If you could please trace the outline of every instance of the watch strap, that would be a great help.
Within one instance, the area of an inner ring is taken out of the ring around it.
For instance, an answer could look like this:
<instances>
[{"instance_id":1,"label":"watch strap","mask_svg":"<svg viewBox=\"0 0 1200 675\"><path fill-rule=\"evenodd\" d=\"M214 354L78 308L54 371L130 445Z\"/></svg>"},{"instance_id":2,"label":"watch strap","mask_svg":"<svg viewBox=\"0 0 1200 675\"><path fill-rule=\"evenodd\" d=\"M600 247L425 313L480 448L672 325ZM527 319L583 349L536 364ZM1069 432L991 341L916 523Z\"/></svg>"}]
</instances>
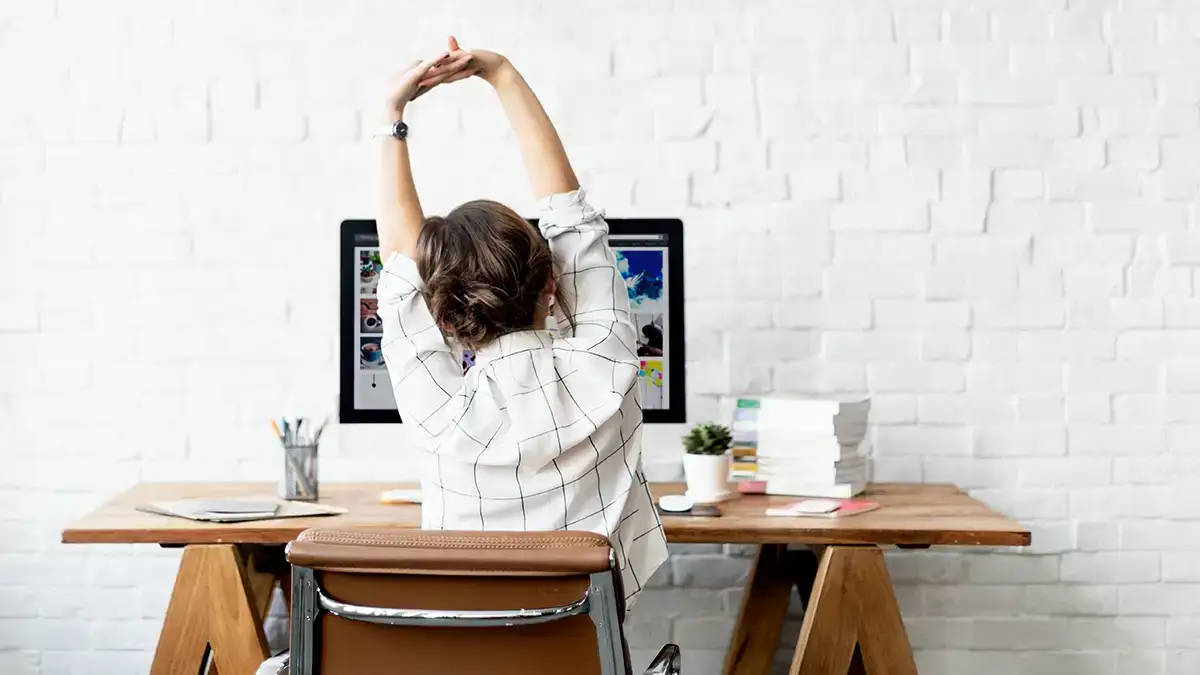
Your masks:
<instances>
[{"instance_id":1,"label":"watch strap","mask_svg":"<svg viewBox=\"0 0 1200 675\"><path fill-rule=\"evenodd\" d=\"M392 137L401 140L406 140L408 135L408 126L405 122L397 120L398 121L391 122L381 125L374 130L373 137Z\"/></svg>"}]
</instances>

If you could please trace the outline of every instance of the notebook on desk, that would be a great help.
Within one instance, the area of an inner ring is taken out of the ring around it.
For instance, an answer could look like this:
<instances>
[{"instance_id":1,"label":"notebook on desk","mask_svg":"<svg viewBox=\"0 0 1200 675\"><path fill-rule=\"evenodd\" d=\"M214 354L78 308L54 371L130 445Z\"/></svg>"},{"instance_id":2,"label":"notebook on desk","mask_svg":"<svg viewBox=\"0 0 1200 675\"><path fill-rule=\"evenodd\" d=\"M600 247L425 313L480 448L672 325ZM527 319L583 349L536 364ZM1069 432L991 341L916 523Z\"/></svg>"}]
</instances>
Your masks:
<instances>
[{"instance_id":1,"label":"notebook on desk","mask_svg":"<svg viewBox=\"0 0 1200 675\"><path fill-rule=\"evenodd\" d=\"M160 515L183 518L196 521L225 523L244 522L285 518L344 514L348 511L344 508L318 503L294 502L269 498L249 499L193 499L147 503L136 507L138 511Z\"/></svg>"}]
</instances>

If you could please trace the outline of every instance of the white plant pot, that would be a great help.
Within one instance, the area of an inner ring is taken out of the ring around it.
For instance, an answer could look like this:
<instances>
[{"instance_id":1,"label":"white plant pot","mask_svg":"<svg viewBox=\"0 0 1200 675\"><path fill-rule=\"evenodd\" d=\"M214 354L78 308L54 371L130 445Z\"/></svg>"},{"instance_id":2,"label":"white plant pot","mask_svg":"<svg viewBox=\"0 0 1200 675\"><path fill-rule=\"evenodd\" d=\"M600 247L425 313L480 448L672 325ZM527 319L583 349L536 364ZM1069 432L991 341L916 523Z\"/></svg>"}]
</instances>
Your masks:
<instances>
[{"instance_id":1,"label":"white plant pot","mask_svg":"<svg viewBox=\"0 0 1200 675\"><path fill-rule=\"evenodd\" d=\"M729 454L717 455L698 455L685 453L683 462L687 485L687 496L698 503L719 501L728 497L730 493L729 480Z\"/></svg>"}]
</instances>

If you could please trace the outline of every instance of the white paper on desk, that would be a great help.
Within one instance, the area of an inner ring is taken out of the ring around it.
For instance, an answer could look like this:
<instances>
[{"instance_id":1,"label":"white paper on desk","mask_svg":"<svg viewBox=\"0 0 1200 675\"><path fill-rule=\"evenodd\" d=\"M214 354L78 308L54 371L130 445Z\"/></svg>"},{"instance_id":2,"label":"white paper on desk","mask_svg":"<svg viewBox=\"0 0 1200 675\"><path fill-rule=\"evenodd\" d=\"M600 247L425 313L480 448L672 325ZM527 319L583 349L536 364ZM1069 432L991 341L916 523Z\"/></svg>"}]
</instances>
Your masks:
<instances>
[{"instance_id":1,"label":"white paper on desk","mask_svg":"<svg viewBox=\"0 0 1200 675\"><path fill-rule=\"evenodd\" d=\"M265 497L246 499L192 499L149 503L135 507L139 511L206 522L244 522L285 518L346 514L347 509L325 504L287 501ZM239 503L244 505L239 509Z\"/></svg>"},{"instance_id":2,"label":"white paper on desk","mask_svg":"<svg viewBox=\"0 0 1200 675\"><path fill-rule=\"evenodd\" d=\"M391 505L412 504L421 504L423 499L423 492L419 489L395 489L384 491L380 497L382 503Z\"/></svg>"}]
</instances>

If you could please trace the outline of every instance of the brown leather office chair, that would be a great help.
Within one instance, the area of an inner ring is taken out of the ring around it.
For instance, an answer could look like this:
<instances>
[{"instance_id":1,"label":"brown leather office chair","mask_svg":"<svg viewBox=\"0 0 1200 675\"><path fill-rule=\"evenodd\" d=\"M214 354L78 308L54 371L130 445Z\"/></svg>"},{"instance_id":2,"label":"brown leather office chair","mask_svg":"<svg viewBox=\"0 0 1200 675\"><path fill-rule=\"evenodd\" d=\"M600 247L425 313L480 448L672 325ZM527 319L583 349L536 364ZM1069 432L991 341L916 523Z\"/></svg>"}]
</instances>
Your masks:
<instances>
[{"instance_id":1,"label":"brown leather office chair","mask_svg":"<svg viewBox=\"0 0 1200 675\"><path fill-rule=\"evenodd\" d=\"M287 555L292 566L291 653L263 664L258 675L368 675L374 673L473 675L633 675L621 627L624 610L620 577L608 539L595 534L576 532L495 533L346 528L308 530L288 546ZM680 671L679 648L668 644L644 673L648 675L677 675Z\"/></svg>"}]
</instances>

